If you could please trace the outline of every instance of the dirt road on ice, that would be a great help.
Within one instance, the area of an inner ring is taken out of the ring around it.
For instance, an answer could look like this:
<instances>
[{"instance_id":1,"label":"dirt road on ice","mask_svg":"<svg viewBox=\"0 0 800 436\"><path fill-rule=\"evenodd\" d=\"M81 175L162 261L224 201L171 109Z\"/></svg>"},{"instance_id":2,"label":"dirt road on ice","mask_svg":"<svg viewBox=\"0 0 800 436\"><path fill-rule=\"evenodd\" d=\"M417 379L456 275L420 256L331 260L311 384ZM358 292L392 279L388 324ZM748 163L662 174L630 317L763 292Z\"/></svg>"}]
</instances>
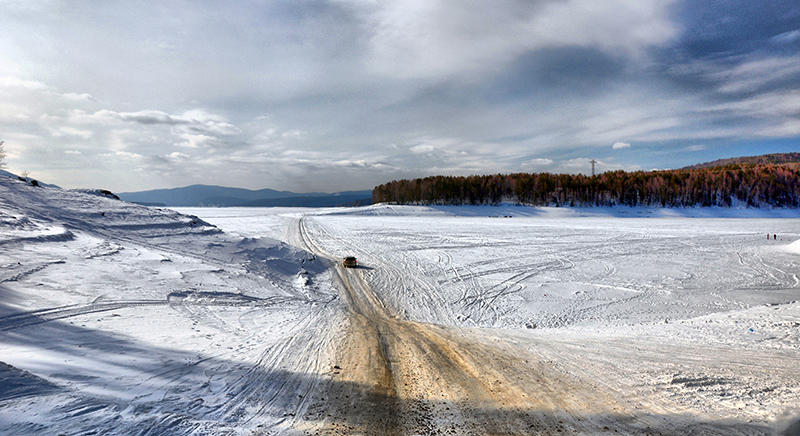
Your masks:
<instances>
[{"instance_id":1,"label":"dirt road on ice","mask_svg":"<svg viewBox=\"0 0 800 436\"><path fill-rule=\"evenodd\" d=\"M649 403L647 407L625 398L624 394L572 373L545 357L471 330L466 330L402 320L373 293L363 274L365 268L345 269L335 257L319 248L301 219L298 231L307 249L332 261L336 273L334 277L351 310L346 333L336 352L336 363L329 379L306 411L306 434L409 435L507 435L534 434L538 435L589 434L773 434L770 428L742 423L703 422L671 413L669 405Z\"/></svg>"}]
</instances>

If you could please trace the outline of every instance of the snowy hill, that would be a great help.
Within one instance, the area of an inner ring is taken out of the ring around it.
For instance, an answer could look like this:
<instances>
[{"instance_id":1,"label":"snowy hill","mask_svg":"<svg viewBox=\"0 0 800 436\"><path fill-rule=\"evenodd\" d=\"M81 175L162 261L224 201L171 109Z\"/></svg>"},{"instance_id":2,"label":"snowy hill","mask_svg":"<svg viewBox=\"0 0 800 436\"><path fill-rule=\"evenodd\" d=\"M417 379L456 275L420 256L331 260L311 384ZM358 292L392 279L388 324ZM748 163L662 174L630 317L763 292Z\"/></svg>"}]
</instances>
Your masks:
<instances>
[{"instance_id":1,"label":"snowy hill","mask_svg":"<svg viewBox=\"0 0 800 436\"><path fill-rule=\"evenodd\" d=\"M721 159L709 162L693 165L685 168L688 169L699 169L721 167L735 165L784 165L796 167L800 164L800 153L780 153L752 156L747 156Z\"/></svg>"},{"instance_id":2,"label":"snowy hill","mask_svg":"<svg viewBox=\"0 0 800 436\"><path fill-rule=\"evenodd\" d=\"M35 180L31 178L23 178L4 170L0 170L0 177L9 177L21 180L25 180L31 183ZM36 181L36 184L42 186L55 188L59 188L58 187L57 185L45 183L40 181Z\"/></svg>"},{"instance_id":3,"label":"snowy hill","mask_svg":"<svg viewBox=\"0 0 800 436\"><path fill-rule=\"evenodd\" d=\"M301 328L322 311L313 302L329 302L336 296L328 285L326 263L305 252L270 238L245 238L229 235L197 217L117 200L99 191L76 191L34 186L14 178L0 177L0 418L0 434L29 435L85 434L89 432L126 435L152 431L156 434L186 434L211 426L213 435L234 424L248 398L275 395L278 385L291 389L308 380L303 375L247 374L247 366L268 357L273 346L277 361L303 355L302 348L314 343L321 346L314 354L324 351L325 334L306 339ZM231 398L245 388L260 389L259 393ZM284 343L301 339L302 347ZM337 321L335 314L323 319ZM265 421L252 422L253 429Z\"/></svg>"}]
</instances>

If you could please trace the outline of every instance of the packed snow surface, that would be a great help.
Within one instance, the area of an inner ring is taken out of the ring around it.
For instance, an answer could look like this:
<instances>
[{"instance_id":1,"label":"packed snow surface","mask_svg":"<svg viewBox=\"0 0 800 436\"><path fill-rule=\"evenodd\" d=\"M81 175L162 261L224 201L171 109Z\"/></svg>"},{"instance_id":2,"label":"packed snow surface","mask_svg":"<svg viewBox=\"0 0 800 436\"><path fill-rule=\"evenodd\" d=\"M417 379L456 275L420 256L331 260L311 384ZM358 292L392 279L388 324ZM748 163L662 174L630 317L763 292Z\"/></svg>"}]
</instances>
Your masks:
<instances>
[{"instance_id":1,"label":"packed snow surface","mask_svg":"<svg viewBox=\"0 0 800 436\"><path fill-rule=\"evenodd\" d=\"M507 205L496 207L424 207L377 205L351 209L157 209L121 202L96 191L71 191L33 186L0 176L0 435L152 434L387 434L796 434L800 425L800 247L800 215L793 210L536 208ZM344 270L338 263L345 254L357 256L360 268Z\"/></svg>"}]
</instances>

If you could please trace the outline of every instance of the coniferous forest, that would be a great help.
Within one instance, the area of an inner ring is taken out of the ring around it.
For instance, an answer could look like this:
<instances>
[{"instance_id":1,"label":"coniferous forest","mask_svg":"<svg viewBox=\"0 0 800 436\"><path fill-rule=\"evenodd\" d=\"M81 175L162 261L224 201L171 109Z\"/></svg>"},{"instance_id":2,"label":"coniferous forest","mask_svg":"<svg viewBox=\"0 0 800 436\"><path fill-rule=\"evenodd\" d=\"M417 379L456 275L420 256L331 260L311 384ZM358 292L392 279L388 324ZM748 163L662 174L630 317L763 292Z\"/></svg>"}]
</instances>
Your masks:
<instances>
[{"instance_id":1,"label":"coniferous forest","mask_svg":"<svg viewBox=\"0 0 800 436\"><path fill-rule=\"evenodd\" d=\"M462 176L432 176L419 179L394 181L376 187L373 191L373 201L399 204L492 205L507 202L540 206L603 206L718 207L772 207L793 208L800 207L800 153L790 153L724 160L715 165L708 164L674 170L626 172L622 171L607 172L594 176L542 173L526 173Z\"/></svg>"}]
</instances>

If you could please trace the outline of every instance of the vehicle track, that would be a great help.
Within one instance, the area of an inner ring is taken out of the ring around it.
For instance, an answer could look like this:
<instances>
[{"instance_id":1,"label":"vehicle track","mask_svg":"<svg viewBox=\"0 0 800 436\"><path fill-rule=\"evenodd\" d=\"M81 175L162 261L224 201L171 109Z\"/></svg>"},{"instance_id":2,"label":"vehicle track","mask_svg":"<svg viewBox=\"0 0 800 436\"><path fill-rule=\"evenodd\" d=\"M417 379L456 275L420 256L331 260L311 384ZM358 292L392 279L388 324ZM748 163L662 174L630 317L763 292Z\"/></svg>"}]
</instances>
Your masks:
<instances>
[{"instance_id":1,"label":"vehicle track","mask_svg":"<svg viewBox=\"0 0 800 436\"><path fill-rule=\"evenodd\" d=\"M643 405L620 399L625 396L606 386L564 371L543 357L505 343L482 340L480 335L466 330L399 319L372 291L363 269L345 269L333 258L329 258L334 266L334 277L350 310L348 326L336 353L338 371L328 382L324 395L329 399L315 417L326 417L310 425L305 434L413 435L418 434L490 435L523 434L551 435L560 434L685 434L688 428L685 419L673 425L661 417L657 427ZM305 222L308 218L302 218L297 227L307 249L320 256L330 256L319 247ZM731 429L703 423L698 425L703 434L729 434ZM751 429L742 428L741 434L767 434L763 428ZM385 265L370 265L376 270Z\"/></svg>"}]
</instances>

